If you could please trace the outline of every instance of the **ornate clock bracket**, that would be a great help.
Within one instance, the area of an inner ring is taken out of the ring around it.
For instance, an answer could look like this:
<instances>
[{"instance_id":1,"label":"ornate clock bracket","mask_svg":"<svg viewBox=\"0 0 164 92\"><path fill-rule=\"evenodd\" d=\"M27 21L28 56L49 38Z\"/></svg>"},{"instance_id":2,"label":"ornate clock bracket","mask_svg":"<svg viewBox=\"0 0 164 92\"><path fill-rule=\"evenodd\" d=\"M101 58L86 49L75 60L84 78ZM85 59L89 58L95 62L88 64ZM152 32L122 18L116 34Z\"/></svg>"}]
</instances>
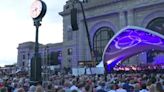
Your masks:
<instances>
[{"instance_id":1,"label":"ornate clock bracket","mask_svg":"<svg viewBox=\"0 0 164 92\"><path fill-rule=\"evenodd\" d=\"M34 22L34 26L38 27L42 25L41 24L40 22L43 20L41 19L35 19L33 20Z\"/></svg>"}]
</instances>

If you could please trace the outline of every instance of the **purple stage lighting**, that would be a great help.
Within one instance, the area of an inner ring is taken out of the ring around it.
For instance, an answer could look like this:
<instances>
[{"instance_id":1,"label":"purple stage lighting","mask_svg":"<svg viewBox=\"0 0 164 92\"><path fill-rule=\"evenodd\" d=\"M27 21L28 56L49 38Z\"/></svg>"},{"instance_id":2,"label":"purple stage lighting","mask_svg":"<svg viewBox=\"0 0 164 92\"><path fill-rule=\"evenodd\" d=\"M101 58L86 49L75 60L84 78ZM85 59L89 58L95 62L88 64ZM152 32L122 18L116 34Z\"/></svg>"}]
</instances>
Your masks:
<instances>
[{"instance_id":1,"label":"purple stage lighting","mask_svg":"<svg viewBox=\"0 0 164 92\"><path fill-rule=\"evenodd\" d=\"M116 65L130 57L139 53L140 53L144 51L153 50L157 50L164 51L164 36L156 32L146 29L138 27L130 26L128 26L117 33L108 43L104 51L103 58L105 69L108 71L106 72L110 72L115 66ZM164 65L164 62L163 63Z\"/></svg>"}]
</instances>

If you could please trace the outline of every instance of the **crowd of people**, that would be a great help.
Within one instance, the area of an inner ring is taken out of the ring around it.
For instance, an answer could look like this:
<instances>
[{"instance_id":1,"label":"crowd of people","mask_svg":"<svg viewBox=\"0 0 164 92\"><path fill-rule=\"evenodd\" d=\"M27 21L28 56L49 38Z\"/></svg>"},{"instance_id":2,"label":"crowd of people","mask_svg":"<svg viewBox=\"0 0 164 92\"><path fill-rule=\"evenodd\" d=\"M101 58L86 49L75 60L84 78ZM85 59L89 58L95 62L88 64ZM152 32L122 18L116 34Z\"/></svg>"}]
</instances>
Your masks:
<instances>
[{"instance_id":1,"label":"crowd of people","mask_svg":"<svg viewBox=\"0 0 164 92\"><path fill-rule=\"evenodd\" d=\"M113 73L105 75L104 74L100 75L93 74L91 75L85 75L75 76L71 74L64 74L58 73L58 74L50 76L48 79L48 80L40 82L33 84L31 83L30 85L30 81L29 77L21 75L17 76L18 75L2 76L1 74L0 79L0 92L164 92L164 74L162 73L151 73L147 74L141 73L117 73Z\"/></svg>"},{"instance_id":2,"label":"crowd of people","mask_svg":"<svg viewBox=\"0 0 164 92\"><path fill-rule=\"evenodd\" d=\"M164 73L164 64L152 64L154 65L150 64L144 64L142 65L119 65L115 66L113 70L115 71L113 72L118 72L118 73L122 72L131 73L135 73L133 72L139 73L143 72L146 73L150 73L154 72L159 73Z\"/></svg>"}]
</instances>

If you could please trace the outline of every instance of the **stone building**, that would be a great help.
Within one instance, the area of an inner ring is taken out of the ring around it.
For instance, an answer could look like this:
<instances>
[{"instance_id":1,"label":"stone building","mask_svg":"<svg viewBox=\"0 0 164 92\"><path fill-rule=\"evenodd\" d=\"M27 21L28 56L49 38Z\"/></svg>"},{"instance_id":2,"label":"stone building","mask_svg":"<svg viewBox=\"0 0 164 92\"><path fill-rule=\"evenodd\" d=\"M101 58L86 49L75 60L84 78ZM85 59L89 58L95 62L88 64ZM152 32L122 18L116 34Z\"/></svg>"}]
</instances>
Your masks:
<instances>
[{"instance_id":1,"label":"stone building","mask_svg":"<svg viewBox=\"0 0 164 92\"><path fill-rule=\"evenodd\" d=\"M42 65L44 66L49 65L47 66L56 65L61 65L62 57L62 43L58 43L54 44L46 44L48 45L39 44L39 55L41 58ZM35 43L33 42L23 42L25 43L20 43L17 49L18 49L17 64L19 67L20 68L25 69L29 69L31 60L33 58L34 54Z\"/></svg>"},{"instance_id":2,"label":"stone building","mask_svg":"<svg viewBox=\"0 0 164 92\"><path fill-rule=\"evenodd\" d=\"M94 51L95 56L95 60L99 62L101 61L104 48L109 40L113 37L113 35L117 33L118 31L126 26L130 25L137 26L150 29L154 31L156 31L162 34L164 34L163 29L164 31L164 1L162 0L84 0L83 5L90 36L91 45ZM70 66L76 67L80 61L90 61L91 59L91 55L90 55L86 31L84 23L84 20L81 7L80 8L80 4L75 2L74 7L78 8L77 18L77 22L79 29L78 31L72 31L71 27L70 10L72 9L73 5L72 6L72 1L78 1L76 0L69 0L64 7L63 11L59 13L63 18L63 56L64 57L62 62L67 66L67 64L71 64ZM153 55L149 53L145 52L142 52L142 53L132 57L127 60L126 64L130 62L133 64L147 63L149 60ZM72 49L72 55L68 55L67 53L64 53L68 51L68 49Z\"/></svg>"},{"instance_id":3,"label":"stone building","mask_svg":"<svg viewBox=\"0 0 164 92\"><path fill-rule=\"evenodd\" d=\"M103 59L102 58L103 51L107 43L118 31L126 26L130 25L137 26L153 30L159 32L159 33L164 34L164 0L82 0L85 2L82 2L84 9L87 24L90 37L91 46L94 52L94 56L95 56L94 60L98 62L99 62ZM79 3L75 2L72 4L73 1L78 1L76 0L68 0L64 6L63 11L59 13L63 18L63 43L61 43L60 48L62 52L62 56L61 65L64 67L77 67L82 63L87 62L91 62L92 60L88 43L87 34L84 23L84 19L83 17L82 10ZM128 59L126 63L132 62L133 63L147 63L148 59L154 55L151 54L152 50L148 52L143 52L139 54ZM73 31L71 25L70 11L73 7L73 6L78 9L77 18L77 22L79 30ZM20 58L18 53L18 63L22 64L24 64L19 62ZM30 49L24 49L28 51Z\"/></svg>"}]
</instances>

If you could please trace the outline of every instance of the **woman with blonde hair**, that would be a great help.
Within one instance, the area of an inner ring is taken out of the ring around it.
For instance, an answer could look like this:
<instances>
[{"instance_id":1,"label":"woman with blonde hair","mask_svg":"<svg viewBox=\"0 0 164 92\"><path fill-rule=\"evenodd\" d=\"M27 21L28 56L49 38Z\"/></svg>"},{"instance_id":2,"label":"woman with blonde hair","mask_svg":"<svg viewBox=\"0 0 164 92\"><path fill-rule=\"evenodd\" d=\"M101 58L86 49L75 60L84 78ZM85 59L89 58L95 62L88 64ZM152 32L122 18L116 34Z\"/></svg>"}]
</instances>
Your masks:
<instances>
[{"instance_id":1,"label":"woman with blonde hair","mask_svg":"<svg viewBox=\"0 0 164 92\"><path fill-rule=\"evenodd\" d=\"M34 92L44 92L44 90L42 86L41 85L37 85L36 87L36 91Z\"/></svg>"},{"instance_id":2,"label":"woman with blonde hair","mask_svg":"<svg viewBox=\"0 0 164 92\"><path fill-rule=\"evenodd\" d=\"M25 91L22 87L18 89L17 92L25 92Z\"/></svg>"}]
</instances>

